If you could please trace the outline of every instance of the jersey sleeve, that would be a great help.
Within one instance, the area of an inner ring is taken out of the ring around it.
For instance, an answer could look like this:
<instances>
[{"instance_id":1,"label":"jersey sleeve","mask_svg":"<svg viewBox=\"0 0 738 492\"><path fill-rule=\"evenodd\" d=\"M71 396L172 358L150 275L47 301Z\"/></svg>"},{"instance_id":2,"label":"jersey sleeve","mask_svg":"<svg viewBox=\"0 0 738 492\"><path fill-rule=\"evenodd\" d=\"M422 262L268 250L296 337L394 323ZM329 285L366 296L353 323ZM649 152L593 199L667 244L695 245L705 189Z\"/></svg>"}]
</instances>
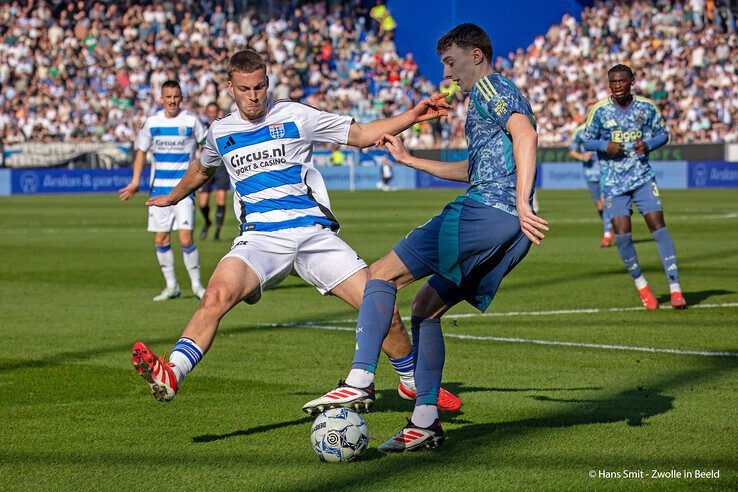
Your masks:
<instances>
[{"instance_id":1,"label":"jersey sleeve","mask_svg":"<svg viewBox=\"0 0 738 492\"><path fill-rule=\"evenodd\" d=\"M203 146L205 142L207 134L207 130L204 125L199 118L196 117L193 129L193 134L196 141L198 145Z\"/></svg>"},{"instance_id":2,"label":"jersey sleeve","mask_svg":"<svg viewBox=\"0 0 738 492\"><path fill-rule=\"evenodd\" d=\"M339 115L323 111L317 109L300 103L292 103L300 106L298 113L303 128L306 133L306 139L317 142L343 144L347 144L350 126L354 121L352 117L348 116Z\"/></svg>"},{"instance_id":3,"label":"jersey sleeve","mask_svg":"<svg viewBox=\"0 0 738 492\"><path fill-rule=\"evenodd\" d=\"M569 150L572 151L576 152L580 152L581 142L581 138L582 130L576 130L572 135L571 142L569 146Z\"/></svg>"},{"instance_id":4,"label":"jersey sleeve","mask_svg":"<svg viewBox=\"0 0 738 492\"><path fill-rule=\"evenodd\" d=\"M533 115L530 105L518 88L511 84L492 82L488 77L484 77L478 81L477 86L479 90L478 95L487 113L493 121L497 122L502 129L506 130L509 119L515 113L519 113L531 119Z\"/></svg>"},{"instance_id":5,"label":"jersey sleeve","mask_svg":"<svg viewBox=\"0 0 738 492\"><path fill-rule=\"evenodd\" d=\"M607 141L599 140L599 136L601 131L601 122L598 116L599 108L596 107L591 110L581 134L584 149L588 151L605 151L607 147Z\"/></svg>"},{"instance_id":6,"label":"jersey sleeve","mask_svg":"<svg viewBox=\"0 0 738 492\"><path fill-rule=\"evenodd\" d=\"M666 126L665 121L659 110L655 105L651 105L651 116L649 120L649 126L651 131L652 137L645 142L649 150L654 150L659 148L667 143L669 138Z\"/></svg>"},{"instance_id":7,"label":"jersey sleeve","mask_svg":"<svg viewBox=\"0 0 738 492\"><path fill-rule=\"evenodd\" d=\"M204 147L200 157L200 160L203 167L217 167L221 165L222 159L217 147L211 126L206 134Z\"/></svg>"},{"instance_id":8,"label":"jersey sleeve","mask_svg":"<svg viewBox=\"0 0 738 492\"><path fill-rule=\"evenodd\" d=\"M150 120L151 119L147 118L138 133L135 142L134 146L135 150L140 150L144 152L148 151L151 145Z\"/></svg>"}]
</instances>

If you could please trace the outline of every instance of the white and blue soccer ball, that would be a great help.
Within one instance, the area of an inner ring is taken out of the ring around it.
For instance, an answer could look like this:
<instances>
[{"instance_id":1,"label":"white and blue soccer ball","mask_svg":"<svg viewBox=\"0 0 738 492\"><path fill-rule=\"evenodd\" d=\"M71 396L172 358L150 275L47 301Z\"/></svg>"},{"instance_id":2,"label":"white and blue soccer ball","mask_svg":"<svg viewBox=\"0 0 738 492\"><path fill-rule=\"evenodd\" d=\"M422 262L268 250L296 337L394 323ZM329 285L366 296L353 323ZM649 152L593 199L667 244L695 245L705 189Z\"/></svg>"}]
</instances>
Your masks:
<instances>
[{"instance_id":1,"label":"white and blue soccer ball","mask_svg":"<svg viewBox=\"0 0 738 492\"><path fill-rule=\"evenodd\" d=\"M319 415L314 422L311 431L311 441L315 452L322 461L332 462L355 461L364 453L368 445L368 429L364 420L356 411L346 408L334 408L326 410Z\"/></svg>"}]
</instances>

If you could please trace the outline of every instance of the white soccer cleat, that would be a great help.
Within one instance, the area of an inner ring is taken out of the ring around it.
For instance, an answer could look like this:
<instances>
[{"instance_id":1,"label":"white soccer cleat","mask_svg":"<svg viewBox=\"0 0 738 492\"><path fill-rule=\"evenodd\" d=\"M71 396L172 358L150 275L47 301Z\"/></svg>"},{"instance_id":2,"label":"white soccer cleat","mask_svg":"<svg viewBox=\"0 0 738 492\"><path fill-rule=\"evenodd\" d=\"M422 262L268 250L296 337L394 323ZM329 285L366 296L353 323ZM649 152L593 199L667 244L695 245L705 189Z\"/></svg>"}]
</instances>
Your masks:
<instances>
[{"instance_id":1,"label":"white soccer cleat","mask_svg":"<svg viewBox=\"0 0 738 492\"><path fill-rule=\"evenodd\" d=\"M205 287L200 284L201 285L192 286L192 291L194 294L198 299L202 299L205 293L206 289Z\"/></svg>"},{"instance_id":2,"label":"white soccer cleat","mask_svg":"<svg viewBox=\"0 0 738 492\"><path fill-rule=\"evenodd\" d=\"M344 381L339 381L337 388L316 399L310 401L301 408L310 415L316 415L327 409L342 407L354 409L358 412L364 410L368 412L372 407L375 399L375 391L373 383L365 388L357 388L352 386L346 385Z\"/></svg>"},{"instance_id":3,"label":"white soccer cleat","mask_svg":"<svg viewBox=\"0 0 738 492\"><path fill-rule=\"evenodd\" d=\"M163 301L172 299L176 298L180 296L181 292L178 286L172 287L167 287L158 295L153 298L153 301Z\"/></svg>"}]
</instances>

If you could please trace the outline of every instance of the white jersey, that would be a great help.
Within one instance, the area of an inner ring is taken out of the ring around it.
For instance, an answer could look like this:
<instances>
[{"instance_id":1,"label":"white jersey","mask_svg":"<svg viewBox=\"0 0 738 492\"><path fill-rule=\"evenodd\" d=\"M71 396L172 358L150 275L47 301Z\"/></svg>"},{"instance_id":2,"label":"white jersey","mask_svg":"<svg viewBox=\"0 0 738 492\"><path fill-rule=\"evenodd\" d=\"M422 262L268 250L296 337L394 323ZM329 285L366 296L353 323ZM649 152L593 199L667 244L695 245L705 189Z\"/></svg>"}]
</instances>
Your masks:
<instances>
[{"instance_id":1,"label":"white jersey","mask_svg":"<svg viewBox=\"0 0 738 492\"><path fill-rule=\"evenodd\" d=\"M153 162L150 179L151 191L151 196L166 195L176 186L185 174L190 162L195 158L195 152L206 136L205 128L199 119L192 114L182 110L174 119L166 117L163 110L147 118L137 137L134 149L146 152L153 146Z\"/></svg>"},{"instance_id":2,"label":"white jersey","mask_svg":"<svg viewBox=\"0 0 738 492\"><path fill-rule=\"evenodd\" d=\"M241 231L275 231L319 224L337 231L338 223L330 208L330 203L323 178L313 164L313 142L346 144L352 118L324 112L301 103L283 100L272 104L264 117L251 121L243 119L237 110L213 122L208 132L206 144L201 156L202 166L214 167L225 163L234 191L234 210L241 223Z\"/></svg>"}]
</instances>

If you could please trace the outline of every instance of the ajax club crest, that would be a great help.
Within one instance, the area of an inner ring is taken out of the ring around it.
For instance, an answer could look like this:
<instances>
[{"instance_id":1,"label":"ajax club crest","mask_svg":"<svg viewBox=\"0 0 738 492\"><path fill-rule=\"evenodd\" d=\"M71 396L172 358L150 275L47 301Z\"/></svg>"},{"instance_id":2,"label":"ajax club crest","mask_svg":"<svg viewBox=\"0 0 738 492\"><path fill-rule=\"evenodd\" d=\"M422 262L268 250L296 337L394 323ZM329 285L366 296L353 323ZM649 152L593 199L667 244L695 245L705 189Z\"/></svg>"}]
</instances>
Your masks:
<instances>
[{"instance_id":1,"label":"ajax club crest","mask_svg":"<svg viewBox=\"0 0 738 492\"><path fill-rule=\"evenodd\" d=\"M275 124L273 125L269 125L269 133L272 138L275 139L283 138L285 134L285 129L283 124Z\"/></svg>"}]
</instances>

